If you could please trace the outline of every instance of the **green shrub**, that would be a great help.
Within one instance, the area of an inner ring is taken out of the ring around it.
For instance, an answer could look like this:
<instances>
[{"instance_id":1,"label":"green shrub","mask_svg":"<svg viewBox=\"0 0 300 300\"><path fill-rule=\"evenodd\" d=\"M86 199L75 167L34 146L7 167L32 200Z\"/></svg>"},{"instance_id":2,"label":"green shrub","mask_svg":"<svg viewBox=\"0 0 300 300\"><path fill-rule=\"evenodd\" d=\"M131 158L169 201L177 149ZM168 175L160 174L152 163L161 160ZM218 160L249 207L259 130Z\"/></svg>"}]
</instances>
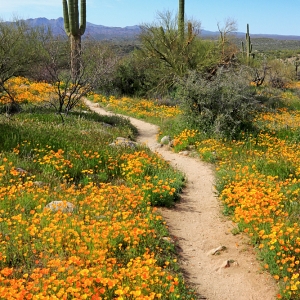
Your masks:
<instances>
[{"instance_id":1,"label":"green shrub","mask_svg":"<svg viewBox=\"0 0 300 300\"><path fill-rule=\"evenodd\" d=\"M185 119L189 125L200 130L205 133L220 137L235 137L240 131L249 128L257 110L260 106L254 88L250 86L246 78L244 78L242 70L238 72L231 70L223 70L221 69L215 77L209 80L199 73L194 72L190 72L187 77L178 81L178 91L177 95L182 103L182 107Z\"/></svg>"}]
</instances>

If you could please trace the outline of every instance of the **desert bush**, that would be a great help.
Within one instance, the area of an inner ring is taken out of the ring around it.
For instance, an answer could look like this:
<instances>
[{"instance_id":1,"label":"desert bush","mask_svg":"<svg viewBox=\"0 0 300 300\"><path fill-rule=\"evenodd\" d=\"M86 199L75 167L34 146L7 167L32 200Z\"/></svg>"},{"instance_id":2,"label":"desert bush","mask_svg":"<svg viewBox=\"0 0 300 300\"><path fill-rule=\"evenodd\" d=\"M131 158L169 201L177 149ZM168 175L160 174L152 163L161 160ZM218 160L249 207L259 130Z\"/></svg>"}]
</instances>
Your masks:
<instances>
[{"instance_id":1,"label":"desert bush","mask_svg":"<svg viewBox=\"0 0 300 300\"><path fill-rule=\"evenodd\" d=\"M281 89L285 88L287 84L291 82L295 77L295 67L292 63L283 61L281 60L275 59L268 62L269 70L268 79L267 81L270 86L275 88L279 88Z\"/></svg>"},{"instance_id":2,"label":"desert bush","mask_svg":"<svg viewBox=\"0 0 300 300\"><path fill-rule=\"evenodd\" d=\"M259 106L259 102L255 95L255 89L249 85L249 83L245 77L242 69L239 71L221 69L214 78L208 80L202 75L196 72L190 72L185 78L178 81L178 91L177 96L181 100L184 117L187 122L191 126L209 134L216 136L226 136L233 137L237 135L239 131L250 125Z\"/></svg>"},{"instance_id":3,"label":"desert bush","mask_svg":"<svg viewBox=\"0 0 300 300\"><path fill-rule=\"evenodd\" d=\"M117 56L111 51L107 45L102 46L101 44L91 40L86 40L82 46L82 52L80 62L80 72L72 75L70 60L70 48L67 41L64 37L49 35L42 43L42 59L39 65L38 72L35 76L52 84L54 88L54 93L49 99L49 103L55 108L58 113L67 113L80 103L81 99L93 90L100 89L104 86L110 87L111 77L117 62Z\"/></svg>"},{"instance_id":4,"label":"desert bush","mask_svg":"<svg viewBox=\"0 0 300 300\"><path fill-rule=\"evenodd\" d=\"M118 95L135 96L142 97L146 96L148 90L153 88L158 83L158 79L154 76L149 76L149 72L150 74L152 69L152 64L150 60L144 60L140 55L139 51L133 51L133 52L123 57L119 62L116 68L113 81L113 85L115 89L115 93Z\"/></svg>"},{"instance_id":5,"label":"desert bush","mask_svg":"<svg viewBox=\"0 0 300 300\"><path fill-rule=\"evenodd\" d=\"M199 22L193 21L187 21L185 25L185 32L184 39L182 39L177 29L177 18L174 18L170 12L158 13L158 21L152 24L146 24L141 27L142 31L140 35L140 41L141 43L139 51L141 56L148 64L151 68L147 69L146 74L148 81L156 84L151 85L151 90L148 89L151 95L158 95L162 96L173 93L176 88L177 77L182 78L191 70L196 70L207 73L214 72L221 60L221 55L219 47L217 43L212 41L202 40L199 35L200 31L200 26Z\"/></svg>"},{"instance_id":6,"label":"desert bush","mask_svg":"<svg viewBox=\"0 0 300 300\"><path fill-rule=\"evenodd\" d=\"M30 28L24 21L16 20L13 22L0 22L0 38L1 42L0 53L0 97L3 98L3 94L7 105L8 113L11 109L18 110L18 104L15 100L14 95L7 84L7 81L13 77L18 76L23 76L29 73L29 71L36 61L40 61L40 55L39 57L41 43L40 42L42 36L47 34L46 29L36 28Z\"/></svg>"}]
</instances>

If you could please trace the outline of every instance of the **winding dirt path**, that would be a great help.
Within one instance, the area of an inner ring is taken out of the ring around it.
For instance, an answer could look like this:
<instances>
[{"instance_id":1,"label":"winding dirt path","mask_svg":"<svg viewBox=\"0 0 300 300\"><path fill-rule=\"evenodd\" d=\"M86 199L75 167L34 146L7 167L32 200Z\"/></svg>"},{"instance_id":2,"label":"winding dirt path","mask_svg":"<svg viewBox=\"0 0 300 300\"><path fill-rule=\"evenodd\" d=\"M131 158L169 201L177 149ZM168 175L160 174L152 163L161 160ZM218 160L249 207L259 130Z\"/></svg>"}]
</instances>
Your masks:
<instances>
[{"instance_id":1,"label":"winding dirt path","mask_svg":"<svg viewBox=\"0 0 300 300\"><path fill-rule=\"evenodd\" d=\"M220 203L216 196L214 185L214 173L212 166L195 158L179 155L159 146L156 140L156 136L159 130L157 126L133 118L129 118L133 125L137 127L139 133L138 142L147 144L150 149L158 153L174 167L184 172L187 178L187 185L183 192L180 202L176 204L175 208L169 209L164 208L159 210L166 221L171 235L176 242L179 254L179 262L187 280L199 294L199 299L216 300L276 300L277 285L269 274L263 271L253 249L249 244L248 238L242 234L234 235L230 232L236 226L222 215ZM111 114L88 100L85 103L94 111L100 114ZM212 250L217 251L213 256Z\"/></svg>"}]
</instances>

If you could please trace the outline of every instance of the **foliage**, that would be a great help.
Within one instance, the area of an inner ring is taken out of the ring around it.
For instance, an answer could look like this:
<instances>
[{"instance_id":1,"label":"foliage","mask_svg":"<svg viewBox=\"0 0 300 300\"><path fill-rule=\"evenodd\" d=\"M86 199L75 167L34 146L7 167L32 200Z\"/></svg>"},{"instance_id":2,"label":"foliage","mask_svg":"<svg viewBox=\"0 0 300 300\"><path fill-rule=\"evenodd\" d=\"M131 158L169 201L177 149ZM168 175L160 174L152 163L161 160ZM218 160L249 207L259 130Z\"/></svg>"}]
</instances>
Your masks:
<instances>
[{"instance_id":1,"label":"foliage","mask_svg":"<svg viewBox=\"0 0 300 300\"><path fill-rule=\"evenodd\" d=\"M0 22L0 38L1 42L0 53L0 94L4 92L11 105L7 107L9 111L13 109L19 110L18 106L15 102L15 99L13 94L6 82L14 76L23 76L27 74L33 64L40 59L39 55L41 43L40 42L41 37L48 34L46 31L40 28L31 28L23 21L16 20L15 22L11 23Z\"/></svg>"},{"instance_id":2,"label":"foliage","mask_svg":"<svg viewBox=\"0 0 300 300\"><path fill-rule=\"evenodd\" d=\"M181 99L182 104L182 108L186 121L190 126L208 134L216 136L225 136L234 137L244 128L250 124L258 108L259 103L255 96L255 90L247 84L242 72L234 72L234 70L221 70L212 80L208 80L202 75L192 71L186 78L178 81L179 88L177 97Z\"/></svg>"},{"instance_id":3,"label":"foliage","mask_svg":"<svg viewBox=\"0 0 300 300\"><path fill-rule=\"evenodd\" d=\"M107 97L97 94L93 94L89 96L93 101L99 103L103 106L105 106L111 110L118 113L122 113L131 116L147 120L155 123L160 124L162 120L169 119L173 118L180 114L181 112L178 106L171 105L167 106L161 101L157 99L155 100L149 100L136 98L124 97L117 97L113 96Z\"/></svg>"},{"instance_id":4,"label":"foliage","mask_svg":"<svg viewBox=\"0 0 300 300\"><path fill-rule=\"evenodd\" d=\"M87 111L70 112L62 128L59 117L37 103L27 113L25 105L23 112L10 119L0 116L0 188L2 200L0 204L1 251L0 260L1 295L7 299L38 297L96 299L104 298L111 299L138 298L159 299L196 299L196 295L185 286L183 278L176 263L174 246L166 240L168 233L163 221L152 205L172 205L183 185L183 177L181 173L173 170L166 162L146 148L114 147L108 145L118 136L130 136L134 137L135 133L127 120L116 117L101 116ZM45 209L46 204L54 200L69 201L75 205L75 209L72 213L54 212Z\"/></svg>"},{"instance_id":5,"label":"foliage","mask_svg":"<svg viewBox=\"0 0 300 300\"><path fill-rule=\"evenodd\" d=\"M133 52L124 57L118 62L114 75L113 82L114 92L115 94L123 96L123 95L130 96L145 97L149 90L153 88L157 84L158 80L155 78L158 77L149 75L153 73L152 68L153 65L151 61L147 61L143 59L138 51L133 51ZM105 86L102 91L106 92Z\"/></svg>"},{"instance_id":6,"label":"foliage","mask_svg":"<svg viewBox=\"0 0 300 300\"><path fill-rule=\"evenodd\" d=\"M20 106L27 103L33 104L42 103L48 100L50 95L54 92L53 86L45 82L40 82L32 81L24 77L13 77L6 82L4 86L6 90L9 90L10 96L12 96L15 102ZM0 104L5 105L9 103L10 99L7 93L3 92L0 96Z\"/></svg>"},{"instance_id":7,"label":"foliage","mask_svg":"<svg viewBox=\"0 0 300 300\"><path fill-rule=\"evenodd\" d=\"M195 68L195 57L196 53L193 50L193 44L199 25L190 23L188 32L182 40L178 31L177 22L176 18L175 21L169 11L164 14L160 13L158 16L158 24L146 24L141 27L142 31L140 35L141 49L142 54L145 60L151 60L155 71L159 70L158 74L159 78L157 90L165 92L169 90L173 85L177 76L183 76L189 68Z\"/></svg>"},{"instance_id":8,"label":"foliage","mask_svg":"<svg viewBox=\"0 0 300 300\"><path fill-rule=\"evenodd\" d=\"M58 113L67 113L80 103L81 99L93 90L109 85L112 72L117 61L116 55L110 51L109 46L102 46L101 44L88 40L82 45L83 51L80 61L80 72L72 73L71 71L72 67L68 59L69 53L69 46L66 40L60 36L56 37L51 36L43 41L43 59L39 66L39 72L36 77L45 80L54 86L54 92L49 100Z\"/></svg>"},{"instance_id":9,"label":"foliage","mask_svg":"<svg viewBox=\"0 0 300 300\"><path fill-rule=\"evenodd\" d=\"M298 282L295 276L298 272L297 266L299 258L299 228L296 216L299 211L298 200L299 178L298 141L296 144L294 138L299 132L299 123L295 123L291 120L294 126L279 138L275 135L276 130L281 135L286 122L280 112L273 114L261 114L260 119L265 125L264 130L269 126L270 132L261 132L256 136L251 136L244 135L242 140L213 145L214 141L206 144L200 142L200 153L215 151L218 157L219 188L221 200L223 199L226 211L231 213L240 230L248 233L256 246L260 251L260 255L264 261L265 268L269 270L276 280L281 280L282 293L280 297L287 299L293 299L293 295L298 294ZM288 118L298 119L299 116L291 117ZM288 113L284 112L286 118Z\"/></svg>"},{"instance_id":10,"label":"foliage","mask_svg":"<svg viewBox=\"0 0 300 300\"><path fill-rule=\"evenodd\" d=\"M248 234L263 263L264 269L270 272L279 283L280 291L278 299L298 299L300 286L298 278L299 254L299 237L300 231L298 219L300 209L299 202L299 173L300 167L299 157L300 125L298 83L289 84L287 91L262 86L256 89L256 97L262 98L264 102L273 102L275 98L277 103L272 110L257 113L251 120L256 131L248 132L241 131L236 140L228 139L215 139L194 128L189 127L190 123L185 122L186 128L179 133L177 132L180 120L179 115L166 127L169 131L161 133L163 135L173 133L174 142L176 151L192 147L198 151L201 158L216 164L217 174L217 188L224 205L224 213L231 216L237 224L237 232L244 232ZM134 110L135 106L128 106L128 110ZM232 80L238 80L234 76ZM249 87L252 92L253 87Z\"/></svg>"},{"instance_id":11,"label":"foliage","mask_svg":"<svg viewBox=\"0 0 300 300\"><path fill-rule=\"evenodd\" d=\"M144 60L150 62L151 69L144 73L149 82L153 82L152 86L151 96L160 95L160 96L173 95L176 91L176 83L179 78L184 78L191 70L196 70L209 76L214 76L220 67L231 65L235 59L237 48L231 39L230 34L235 28L235 22L227 21L224 28L219 28L220 32L220 40L216 41L201 39L200 27L200 23L193 21L187 21L184 26L184 35L180 33L178 21L182 18L173 19L171 12L158 13L158 23L146 24L141 27L142 31L140 35L141 44L139 49L140 55Z\"/></svg>"},{"instance_id":12,"label":"foliage","mask_svg":"<svg viewBox=\"0 0 300 300\"><path fill-rule=\"evenodd\" d=\"M268 65L270 69L268 79L268 84L275 88L279 88L283 89L296 78L295 66L292 63L283 61L281 60L275 59L268 62Z\"/></svg>"},{"instance_id":13,"label":"foliage","mask_svg":"<svg viewBox=\"0 0 300 300\"><path fill-rule=\"evenodd\" d=\"M236 140L228 139L216 139L190 127L186 128L173 136L177 150L192 147L197 150L201 158L216 165L217 189L224 206L224 213L230 216L237 224L236 232L244 232L248 234L262 262L262 267L273 275L274 279L279 283L280 291L277 295L278 299L298 299L300 287L298 276L299 272L299 238L300 230L298 221L300 209L299 201L300 173L299 148L300 124L298 83L289 84L289 89L284 91L263 87L257 88L257 93L266 100L275 97L280 105L274 106L272 110L261 112L252 120L252 124L256 131L240 133ZM177 126L178 118L172 121ZM271 94L276 90L276 95Z\"/></svg>"},{"instance_id":14,"label":"foliage","mask_svg":"<svg viewBox=\"0 0 300 300\"><path fill-rule=\"evenodd\" d=\"M236 46L233 41L233 37L232 33L237 30L236 21L232 19L228 18L229 19L226 19L224 24L222 28L220 24L218 24L218 28L220 35L220 37L218 43L220 50L221 54L220 55L220 60L219 64L222 65L230 65L234 62L235 58L236 55L238 51Z\"/></svg>"}]
</instances>

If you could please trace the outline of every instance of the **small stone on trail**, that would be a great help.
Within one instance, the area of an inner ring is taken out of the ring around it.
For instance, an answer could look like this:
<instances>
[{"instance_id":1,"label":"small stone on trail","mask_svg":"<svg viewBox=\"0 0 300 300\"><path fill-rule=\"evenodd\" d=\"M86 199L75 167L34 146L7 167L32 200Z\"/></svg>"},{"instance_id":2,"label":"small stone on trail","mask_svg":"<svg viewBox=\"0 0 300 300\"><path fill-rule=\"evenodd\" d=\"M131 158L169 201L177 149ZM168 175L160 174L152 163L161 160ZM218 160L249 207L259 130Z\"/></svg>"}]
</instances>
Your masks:
<instances>
[{"instance_id":1,"label":"small stone on trail","mask_svg":"<svg viewBox=\"0 0 300 300\"><path fill-rule=\"evenodd\" d=\"M225 251L227 249L226 246L220 246L216 248L209 251L208 254L209 255L215 255L220 254L221 251Z\"/></svg>"},{"instance_id":2,"label":"small stone on trail","mask_svg":"<svg viewBox=\"0 0 300 300\"><path fill-rule=\"evenodd\" d=\"M225 269L231 267L235 267L239 266L238 262L234 260L227 260L223 262L222 262L220 266L215 269L215 271L220 271L218 270Z\"/></svg>"},{"instance_id":3,"label":"small stone on trail","mask_svg":"<svg viewBox=\"0 0 300 300\"><path fill-rule=\"evenodd\" d=\"M165 145L170 143L170 136L165 136L161 139L160 143Z\"/></svg>"},{"instance_id":4,"label":"small stone on trail","mask_svg":"<svg viewBox=\"0 0 300 300\"><path fill-rule=\"evenodd\" d=\"M182 151L180 152L179 153L179 154L185 156L189 156L190 152L188 151Z\"/></svg>"},{"instance_id":5,"label":"small stone on trail","mask_svg":"<svg viewBox=\"0 0 300 300\"><path fill-rule=\"evenodd\" d=\"M230 261L228 260L224 262L223 263L221 266L221 268L229 268L230 266Z\"/></svg>"}]
</instances>

